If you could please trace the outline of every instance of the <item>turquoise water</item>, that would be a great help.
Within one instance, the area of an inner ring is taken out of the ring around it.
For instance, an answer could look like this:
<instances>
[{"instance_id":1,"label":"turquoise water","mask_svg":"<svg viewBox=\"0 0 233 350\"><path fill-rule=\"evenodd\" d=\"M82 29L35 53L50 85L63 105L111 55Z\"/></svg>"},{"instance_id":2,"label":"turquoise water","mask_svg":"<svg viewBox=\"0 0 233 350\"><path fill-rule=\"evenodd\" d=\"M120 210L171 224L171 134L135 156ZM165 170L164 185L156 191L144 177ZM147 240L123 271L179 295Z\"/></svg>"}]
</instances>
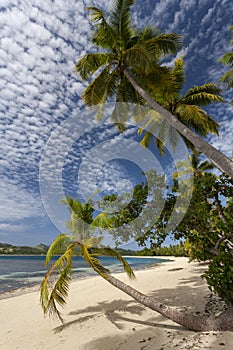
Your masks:
<instances>
[{"instance_id":1,"label":"turquoise water","mask_svg":"<svg viewBox=\"0 0 233 350\"><path fill-rule=\"evenodd\" d=\"M19 289L19 288L30 287L41 283L45 273L47 270L44 264L45 260L45 256L0 256L0 292L1 294ZM83 261L82 257L75 257L73 265L73 278L77 279L95 275L97 274ZM143 269L155 264L167 261L167 260L155 258L146 258L128 257L126 259L133 269ZM122 266L116 258L108 257L99 257L100 260L104 266L108 268L112 272L119 272L123 271Z\"/></svg>"}]
</instances>

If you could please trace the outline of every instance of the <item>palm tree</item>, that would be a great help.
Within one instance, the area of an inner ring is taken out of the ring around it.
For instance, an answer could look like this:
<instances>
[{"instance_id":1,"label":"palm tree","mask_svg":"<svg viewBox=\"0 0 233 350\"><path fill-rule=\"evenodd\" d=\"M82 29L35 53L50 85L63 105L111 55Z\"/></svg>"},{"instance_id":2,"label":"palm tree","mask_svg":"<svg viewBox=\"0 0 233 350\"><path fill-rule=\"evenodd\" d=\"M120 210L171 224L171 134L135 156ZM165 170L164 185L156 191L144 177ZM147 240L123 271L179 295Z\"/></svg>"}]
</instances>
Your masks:
<instances>
[{"instance_id":1,"label":"palm tree","mask_svg":"<svg viewBox=\"0 0 233 350\"><path fill-rule=\"evenodd\" d=\"M183 56L175 60L174 68L172 69L171 74L173 85L171 82L166 91L161 90L157 88L151 92L151 96L162 106L175 115L183 124L192 129L199 135L203 137L207 136L208 133L213 133L218 135L219 124L199 106L204 106L214 102L224 101L220 96L220 89L215 83L208 83L201 86L196 86L190 89L182 96L181 96L180 92L185 79L184 72L184 65ZM144 134L142 142L143 145L148 145L151 135L156 128L156 123L158 131L155 141L162 154L163 152L163 148L168 139L175 144L176 140L173 127L164 119L159 121L159 126L157 122L158 118L152 114L150 123L147 122L146 126L147 130ZM184 137L183 137L188 147L193 150L196 148Z\"/></svg>"},{"instance_id":2,"label":"palm tree","mask_svg":"<svg viewBox=\"0 0 233 350\"><path fill-rule=\"evenodd\" d=\"M71 221L66 223L71 234L66 234L62 233L57 236L50 246L46 256L46 265L50 264L51 258L55 255L60 254L59 258L50 266L42 282L40 292L40 301L45 314L56 315L62 321L61 315L58 309L57 305L61 306L65 304L68 293L68 289L72 274L72 260L76 255L81 255L88 265L101 276L107 280L110 271L101 264L97 256L92 250L98 248L98 255L114 256L121 262L127 274L131 279L135 278L133 271L130 266L124 258L114 250L109 247L101 245L102 236L100 231L111 227L111 219L103 212L93 219L93 208L89 203L83 204L69 197L61 202L67 205L71 215ZM56 272L58 277L56 282L54 282L54 275Z\"/></svg>"},{"instance_id":3,"label":"palm tree","mask_svg":"<svg viewBox=\"0 0 233 350\"><path fill-rule=\"evenodd\" d=\"M215 330L232 330L233 324L233 315L230 309L215 317L206 318L189 314L183 311L172 308L145 295L111 275L110 271L101 264L98 255L106 255L116 257L122 264L127 274L131 279L135 278L133 271L127 262L122 256L112 249L101 245L101 231L111 227L111 221L104 212L93 218L93 209L89 203L83 204L71 198L68 198L62 202L67 204L71 214L71 220L67 225L71 234L59 234L50 247L47 253L46 262L48 265L54 255L60 254L59 258L50 266L42 282L40 290L40 299L41 305L45 314L56 315L63 323L63 319L59 310L59 306L63 306L66 302L67 297L72 276L72 261L75 256L81 255L88 265L104 279L142 304L189 329L198 331ZM91 251L98 246L97 254ZM95 232L99 229L99 233Z\"/></svg>"},{"instance_id":4,"label":"palm tree","mask_svg":"<svg viewBox=\"0 0 233 350\"><path fill-rule=\"evenodd\" d=\"M167 121L198 150L206 155L216 167L225 172L233 178L233 162L223 154L193 132L192 130L179 120L178 116L172 111L166 109L151 97L150 93L159 88L166 93L166 88L172 85L172 78L169 67L161 66L160 58L172 53L176 53L181 46L181 37L175 33L167 34L163 34L151 27L147 27L141 31L134 30L131 25L130 9L135 0L117 0L114 5L109 17L101 10L95 7L88 7L92 20L96 26L92 40L95 45L103 50L102 52L89 53L84 55L77 63L75 67L75 72L80 74L82 79L89 80L94 74L98 75L91 82L84 92L83 97L85 103L90 106L95 105L102 104L115 97L116 102L130 102L140 104L147 104L160 114ZM124 118L117 113L117 105L112 117L114 122L118 124L120 130L124 130Z\"/></svg>"},{"instance_id":5,"label":"palm tree","mask_svg":"<svg viewBox=\"0 0 233 350\"><path fill-rule=\"evenodd\" d=\"M226 83L229 88L231 88L233 87L233 52L229 52L229 53L224 54L220 60L222 63L227 65L231 67L232 69L225 73L221 79L222 81ZM230 43L233 44L233 26L230 27L230 28L232 40L231 39Z\"/></svg>"}]
</instances>

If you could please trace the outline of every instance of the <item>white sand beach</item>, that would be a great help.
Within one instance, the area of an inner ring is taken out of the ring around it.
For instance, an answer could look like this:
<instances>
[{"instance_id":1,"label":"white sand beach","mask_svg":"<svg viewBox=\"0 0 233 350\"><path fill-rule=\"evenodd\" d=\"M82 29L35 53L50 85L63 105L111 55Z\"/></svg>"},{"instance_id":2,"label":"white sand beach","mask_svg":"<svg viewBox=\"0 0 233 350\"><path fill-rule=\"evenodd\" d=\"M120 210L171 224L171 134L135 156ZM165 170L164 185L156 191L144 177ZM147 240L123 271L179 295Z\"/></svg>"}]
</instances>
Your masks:
<instances>
[{"instance_id":1,"label":"white sand beach","mask_svg":"<svg viewBox=\"0 0 233 350\"><path fill-rule=\"evenodd\" d=\"M7 350L93 350L153 350L182 349L211 349L215 350L224 349L229 350L233 348L233 332L195 332L189 331L141 305L97 276L73 282L71 286L68 302L63 311L65 321L63 325L57 320L53 320L43 316L39 301L39 291L28 292L21 295L0 300L0 350ZM205 266L194 263L189 263L187 258L172 258L173 261L145 270L136 271L136 281L131 281L123 274L118 274L117 277L155 299L172 306L185 307L191 312L204 312L207 303L210 307L216 307L205 282L200 277L201 273L205 270Z\"/></svg>"}]
</instances>

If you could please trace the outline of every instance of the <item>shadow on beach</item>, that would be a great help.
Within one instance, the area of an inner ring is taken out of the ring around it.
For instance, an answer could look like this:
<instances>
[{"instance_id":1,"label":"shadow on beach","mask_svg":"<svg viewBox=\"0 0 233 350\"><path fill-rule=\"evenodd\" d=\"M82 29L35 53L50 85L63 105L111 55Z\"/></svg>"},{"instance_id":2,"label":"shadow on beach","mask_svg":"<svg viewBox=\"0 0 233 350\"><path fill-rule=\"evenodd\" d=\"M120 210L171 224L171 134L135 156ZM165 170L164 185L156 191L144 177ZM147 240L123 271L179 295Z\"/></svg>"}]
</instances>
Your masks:
<instances>
[{"instance_id":1,"label":"shadow on beach","mask_svg":"<svg viewBox=\"0 0 233 350\"><path fill-rule=\"evenodd\" d=\"M191 332L167 319L157 313L150 310L144 306L133 300L125 300L120 299L112 301L107 301L99 302L96 306L92 306L75 310L67 316L73 318L62 325L55 328L53 332L58 333L65 331L68 327L79 326L88 321L97 322L102 322L103 318L113 326L119 334L116 336L107 336L96 339L85 345L84 349L90 350L103 349L128 349L126 341L132 342L132 348L136 349L168 349L168 342L179 335L181 340L189 334L195 334L195 332ZM180 278L179 285L174 288L164 288L157 290L151 291L148 295L155 300L166 304L172 306L186 310L192 313L203 313L209 294L207 287L204 287L205 283L200 277L200 273L204 273L199 269L194 269L190 278ZM155 336L159 338L158 347L150 347L154 341L152 341ZM178 273L176 269L171 269L166 272L172 274ZM164 342L166 342L166 347L164 348ZM103 346L108 343L108 347Z\"/></svg>"}]
</instances>

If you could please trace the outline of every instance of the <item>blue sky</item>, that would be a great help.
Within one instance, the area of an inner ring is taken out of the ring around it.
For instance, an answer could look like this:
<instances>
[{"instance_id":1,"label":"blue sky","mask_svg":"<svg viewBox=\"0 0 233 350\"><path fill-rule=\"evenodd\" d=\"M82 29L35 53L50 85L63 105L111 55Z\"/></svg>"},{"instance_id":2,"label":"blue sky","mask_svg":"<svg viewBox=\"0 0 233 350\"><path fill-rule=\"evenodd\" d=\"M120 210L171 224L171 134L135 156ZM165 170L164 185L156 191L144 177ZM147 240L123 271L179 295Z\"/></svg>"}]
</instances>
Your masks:
<instances>
[{"instance_id":1,"label":"blue sky","mask_svg":"<svg viewBox=\"0 0 233 350\"><path fill-rule=\"evenodd\" d=\"M85 9L90 4L106 7L106 1L66 0L2 0L0 14L0 171L1 178L0 186L0 242L7 242L15 244L27 244L50 243L59 230L50 219L42 203L40 185L40 172L41 162L50 138L60 137L61 143L56 146L57 156L62 154L65 144L72 134L72 128L67 135L61 132L61 126L71 118L78 120L82 103L80 96L86 85L72 72L76 62L85 52L91 52L92 48L89 38L91 30ZM229 27L232 23L233 4L231 0L137 0L133 9L134 23L140 27L150 24L157 26L164 32L174 31L184 35L185 43L184 49L187 79L185 87L189 87L211 81L217 82L226 69L218 61L222 54L231 49L229 45ZM96 147L96 141L117 147L119 141L116 132L109 128L109 138L105 133L97 135L94 131L91 121L89 125L92 131L75 141L65 160L71 166L64 168L63 175L64 193L76 193L78 180L76 157L88 157L87 150ZM111 160L95 173L97 185L102 184L104 190L112 190L116 184L119 191L129 190L140 176L131 169ZM220 136L210 138L211 143L227 155L232 156L233 109L228 103L212 106L209 112L221 123ZM87 182L84 192L90 193L93 182L93 170L89 169L84 178ZM134 139L134 132L130 127L123 139ZM58 159L51 161L47 166L48 173L56 163L62 167ZM232 91L225 92L225 96L228 101L232 98Z\"/></svg>"}]
</instances>

